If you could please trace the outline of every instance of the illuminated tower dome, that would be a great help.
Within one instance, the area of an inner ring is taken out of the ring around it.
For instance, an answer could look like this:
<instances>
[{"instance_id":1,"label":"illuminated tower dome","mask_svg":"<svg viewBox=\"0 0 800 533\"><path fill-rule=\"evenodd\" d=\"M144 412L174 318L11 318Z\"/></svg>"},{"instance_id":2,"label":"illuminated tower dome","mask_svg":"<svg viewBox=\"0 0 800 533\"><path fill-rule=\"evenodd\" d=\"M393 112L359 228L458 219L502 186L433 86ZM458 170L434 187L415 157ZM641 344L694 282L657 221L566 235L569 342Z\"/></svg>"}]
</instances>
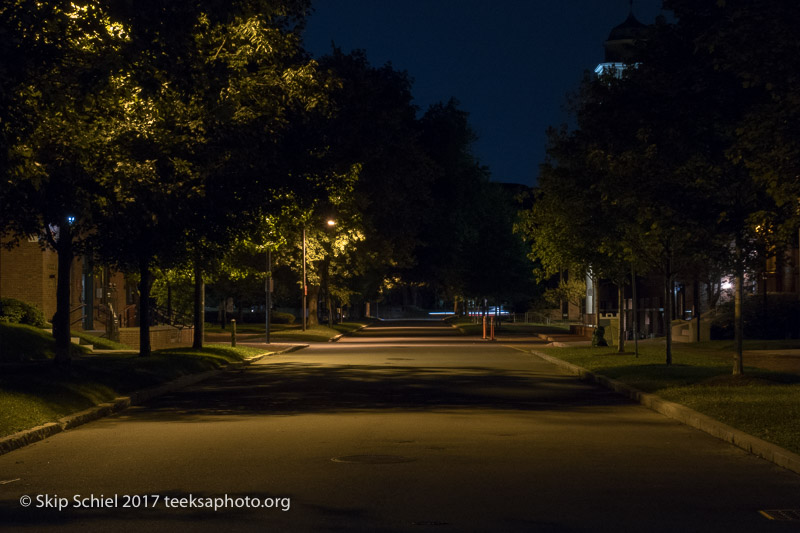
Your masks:
<instances>
[{"instance_id":1,"label":"illuminated tower dome","mask_svg":"<svg viewBox=\"0 0 800 533\"><path fill-rule=\"evenodd\" d=\"M647 30L647 26L636 19L633 14L632 1L628 17L624 22L613 28L604 44L605 52L605 61L597 66L595 70L596 74L601 75L613 68L619 76L627 64L635 63L634 52L635 52L634 45L637 39L642 38Z\"/></svg>"}]
</instances>

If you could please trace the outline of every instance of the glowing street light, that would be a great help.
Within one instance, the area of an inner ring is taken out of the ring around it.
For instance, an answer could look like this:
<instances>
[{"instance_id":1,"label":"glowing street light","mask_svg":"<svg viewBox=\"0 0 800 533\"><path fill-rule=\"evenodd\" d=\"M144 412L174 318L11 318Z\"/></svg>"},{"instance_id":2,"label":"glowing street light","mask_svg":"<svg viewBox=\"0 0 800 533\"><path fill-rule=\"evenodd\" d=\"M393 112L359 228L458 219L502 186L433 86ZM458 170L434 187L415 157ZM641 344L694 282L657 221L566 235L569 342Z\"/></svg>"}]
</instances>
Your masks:
<instances>
[{"instance_id":1,"label":"glowing street light","mask_svg":"<svg viewBox=\"0 0 800 533\"><path fill-rule=\"evenodd\" d=\"M302 262L302 285L303 289L302 318L302 330L306 332L307 326L307 297L308 293L307 278L307 256L306 233L306 228L304 223L302 233L302 253L303 257ZM328 227L332 227L336 225L336 221L333 219L327 219L326 223Z\"/></svg>"}]
</instances>

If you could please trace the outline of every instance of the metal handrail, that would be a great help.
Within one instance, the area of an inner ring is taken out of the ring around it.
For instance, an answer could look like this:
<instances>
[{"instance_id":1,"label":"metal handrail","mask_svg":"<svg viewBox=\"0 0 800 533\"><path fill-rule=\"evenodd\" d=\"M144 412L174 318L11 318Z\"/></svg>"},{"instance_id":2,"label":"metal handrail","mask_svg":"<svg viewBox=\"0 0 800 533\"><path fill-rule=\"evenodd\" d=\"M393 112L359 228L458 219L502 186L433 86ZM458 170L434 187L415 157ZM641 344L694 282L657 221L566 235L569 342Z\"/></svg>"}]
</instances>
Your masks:
<instances>
[{"instance_id":1,"label":"metal handrail","mask_svg":"<svg viewBox=\"0 0 800 533\"><path fill-rule=\"evenodd\" d=\"M82 309L86 307L86 303L82 303L78 305L70 310L69 313L70 317L74 312ZM82 313L80 317L70 322L70 327L75 324L81 322L85 319L85 314Z\"/></svg>"},{"instance_id":2,"label":"metal handrail","mask_svg":"<svg viewBox=\"0 0 800 533\"><path fill-rule=\"evenodd\" d=\"M167 325L180 329L187 327L191 327L193 324L193 318L179 313L174 312L168 313L166 308L156 305L151 305L152 315L153 319L160 320Z\"/></svg>"}]
</instances>

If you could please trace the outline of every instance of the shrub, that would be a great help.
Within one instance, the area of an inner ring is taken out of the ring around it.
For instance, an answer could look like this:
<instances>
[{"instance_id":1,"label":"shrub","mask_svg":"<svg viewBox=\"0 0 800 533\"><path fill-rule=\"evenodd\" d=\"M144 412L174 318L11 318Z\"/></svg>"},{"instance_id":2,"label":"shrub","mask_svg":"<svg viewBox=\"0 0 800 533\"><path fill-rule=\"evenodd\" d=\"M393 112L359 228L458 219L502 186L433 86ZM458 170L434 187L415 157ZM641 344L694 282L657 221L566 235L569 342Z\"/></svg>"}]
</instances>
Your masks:
<instances>
[{"instance_id":1,"label":"shrub","mask_svg":"<svg viewBox=\"0 0 800 533\"><path fill-rule=\"evenodd\" d=\"M19 300L11 298L0 298L0 321L4 322L25 324L41 328L47 325L43 312L35 306Z\"/></svg>"},{"instance_id":2,"label":"shrub","mask_svg":"<svg viewBox=\"0 0 800 533\"><path fill-rule=\"evenodd\" d=\"M605 329L603 326L598 326L594 331L592 337L592 346L597 347L603 347L608 346L608 344L604 337Z\"/></svg>"},{"instance_id":3,"label":"shrub","mask_svg":"<svg viewBox=\"0 0 800 533\"><path fill-rule=\"evenodd\" d=\"M295 316L293 314L289 313L275 311L270 314L270 322L277 324L293 324L295 320Z\"/></svg>"},{"instance_id":4,"label":"shrub","mask_svg":"<svg viewBox=\"0 0 800 533\"><path fill-rule=\"evenodd\" d=\"M750 295L745 298L743 308L743 325L745 338L758 339L773 339L800 338L800 329L797 318L800 314L800 303L795 295L775 294L769 294L765 303L764 295ZM711 325L711 339L732 339L734 335L734 302L726 302L718 307L716 315Z\"/></svg>"}]
</instances>

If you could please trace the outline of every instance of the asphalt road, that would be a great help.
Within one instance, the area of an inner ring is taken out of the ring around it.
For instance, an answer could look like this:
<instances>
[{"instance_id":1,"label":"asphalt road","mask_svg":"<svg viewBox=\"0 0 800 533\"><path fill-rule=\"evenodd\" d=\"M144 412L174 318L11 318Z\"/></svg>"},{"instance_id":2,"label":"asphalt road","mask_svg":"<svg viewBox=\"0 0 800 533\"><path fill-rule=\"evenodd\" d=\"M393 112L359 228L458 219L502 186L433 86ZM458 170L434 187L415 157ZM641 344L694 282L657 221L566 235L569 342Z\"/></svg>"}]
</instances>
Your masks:
<instances>
[{"instance_id":1,"label":"asphalt road","mask_svg":"<svg viewBox=\"0 0 800 533\"><path fill-rule=\"evenodd\" d=\"M800 509L800 477L595 386L582 383L532 355L502 344L455 336L456 330L433 322L386 322L355 337L264 360L243 371L230 372L188 389L58 435L0 457L0 531L336 531L565 532L569 531L674 532L800 532L800 521L770 521L758 511Z\"/></svg>"}]
</instances>

